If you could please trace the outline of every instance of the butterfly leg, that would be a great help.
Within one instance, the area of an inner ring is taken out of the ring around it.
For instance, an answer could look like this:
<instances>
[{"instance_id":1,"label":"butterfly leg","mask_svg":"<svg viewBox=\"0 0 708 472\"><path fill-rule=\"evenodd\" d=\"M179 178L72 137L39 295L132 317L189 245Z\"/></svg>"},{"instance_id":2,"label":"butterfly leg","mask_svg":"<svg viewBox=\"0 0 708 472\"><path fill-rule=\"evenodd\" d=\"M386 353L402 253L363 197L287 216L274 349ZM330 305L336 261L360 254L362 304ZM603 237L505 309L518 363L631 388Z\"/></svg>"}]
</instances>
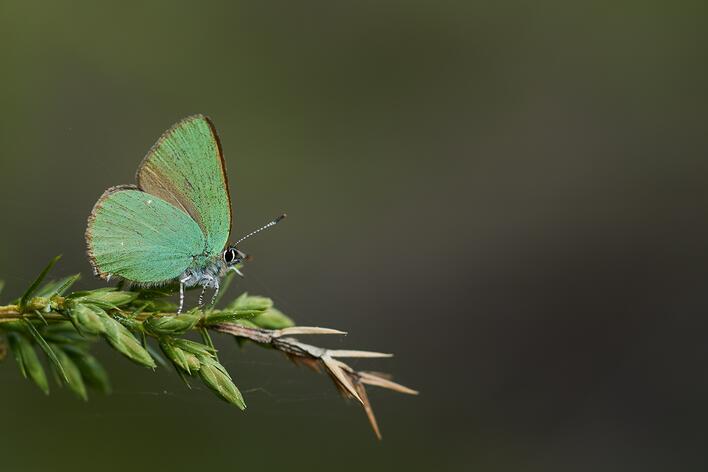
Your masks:
<instances>
[{"instance_id":1,"label":"butterfly leg","mask_svg":"<svg viewBox=\"0 0 708 472\"><path fill-rule=\"evenodd\" d=\"M215 286L215 290L210 302L210 306L213 306L216 302L217 297L219 293L220 289L219 279L217 277L214 281Z\"/></svg>"},{"instance_id":2,"label":"butterfly leg","mask_svg":"<svg viewBox=\"0 0 708 472\"><path fill-rule=\"evenodd\" d=\"M206 285L205 284L202 288L198 301L198 306L201 307L203 306L203 301L206 289Z\"/></svg>"},{"instance_id":3,"label":"butterfly leg","mask_svg":"<svg viewBox=\"0 0 708 472\"><path fill-rule=\"evenodd\" d=\"M180 292L179 307L177 312L178 316L182 312L184 304L184 284L181 280L180 283Z\"/></svg>"},{"instance_id":4,"label":"butterfly leg","mask_svg":"<svg viewBox=\"0 0 708 472\"><path fill-rule=\"evenodd\" d=\"M185 277L179 280L180 286L180 293L179 308L177 312L178 315L181 314L184 306L184 295L185 283L189 278L190 277Z\"/></svg>"}]
</instances>

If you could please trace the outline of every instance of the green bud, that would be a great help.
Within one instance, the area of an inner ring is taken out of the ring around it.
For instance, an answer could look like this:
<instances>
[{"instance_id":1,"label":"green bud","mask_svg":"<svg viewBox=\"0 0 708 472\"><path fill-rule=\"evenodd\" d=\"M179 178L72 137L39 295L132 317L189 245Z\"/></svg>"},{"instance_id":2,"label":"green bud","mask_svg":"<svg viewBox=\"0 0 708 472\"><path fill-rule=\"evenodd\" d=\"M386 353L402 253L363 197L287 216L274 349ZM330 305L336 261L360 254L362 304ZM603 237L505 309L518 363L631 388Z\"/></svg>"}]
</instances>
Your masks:
<instances>
[{"instance_id":1,"label":"green bud","mask_svg":"<svg viewBox=\"0 0 708 472\"><path fill-rule=\"evenodd\" d=\"M154 369L156 366L155 362L147 351L126 327L111 317L104 311L97 307L104 329L104 336L111 345L117 350L130 359L138 363Z\"/></svg>"},{"instance_id":2,"label":"green bud","mask_svg":"<svg viewBox=\"0 0 708 472\"><path fill-rule=\"evenodd\" d=\"M228 402L237 406L243 411L246 407L245 403L241 394L237 387L235 386L230 377L221 364L209 357L200 357L201 367L199 371L200 376L203 382L221 398Z\"/></svg>"},{"instance_id":3,"label":"green bud","mask_svg":"<svg viewBox=\"0 0 708 472\"><path fill-rule=\"evenodd\" d=\"M194 354L187 352L180 348L174 345L174 340L166 337L160 340L160 347L165 354L177 367L190 374L197 372L200 368L200 362Z\"/></svg>"},{"instance_id":4,"label":"green bud","mask_svg":"<svg viewBox=\"0 0 708 472\"><path fill-rule=\"evenodd\" d=\"M189 353L185 353L186 358L188 367L188 372L195 372L199 371L201 367L201 363L198 357L193 354Z\"/></svg>"},{"instance_id":5,"label":"green bud","mask_svg":"<svg viewBox=\"0 0 708 472\"><path fill-rule=\"evenodd\" d=\"M158 299L151 300L139 300L139 302L143 308L142 311L145 312L167 312L176 311L177 305L173 303L168 300Z\"/></svg>"},{"instance_id":6,"label":"green bud","mask_svg":"<svg viewBox=\"0 0 708 472\"><path fill-rule=\"evenodd\" d=\"M106 308L119 307L130 303L137 298L138 293L125 291L114 291L96 290L90 292L80 299L84 302L91 303Z\"/></svg>"},{"instance_id":7,"label":"green bud","mask_svg":"<svg viewBox=\"0 0 708 472\"><path fill-rule=\"evenodd\" d=\"M143 325L148 331L156 335L170 335L181 334L192 329L199 321L201 317L201 315L197 313L192 314L184 314L177 316L153 317L145 321Z\"/></svg>"},{"instance_id":8,"label":"green bud","mask_svg":"<svg viewBox=\"0 0 708 472\"><path fill-rule=\"evenodd\" d=\"M209 357L213 358L215 354L215 350L209 346L186 339L178 338L171 340L175 346L189 353L191 353L200 357Z\"/></svg>"},{"instance_id":9,"label":"green bud","mask_svg":"<svg viewBox=\"0 0 708 472\"><path fill-rule=\"evenodd\" d=\"M69 315L81 331L91 334L101 334L104 330L104 326L99 314L98 314L88 306L81 304L76 304L73 308L69 310Z\"/></svg>"},{"instance_id":10,"label":"green bud","mask_svg":"<svg viewBox=\"0 0 708 472\"><path fill-rule=\"evenodd\" d=\"M134 318L116 314L112 316L114 316L117 321L130 330L134 332L139 332L139 333L143 331L143 324L138 320Z\"/></svg>"}]
</instances>

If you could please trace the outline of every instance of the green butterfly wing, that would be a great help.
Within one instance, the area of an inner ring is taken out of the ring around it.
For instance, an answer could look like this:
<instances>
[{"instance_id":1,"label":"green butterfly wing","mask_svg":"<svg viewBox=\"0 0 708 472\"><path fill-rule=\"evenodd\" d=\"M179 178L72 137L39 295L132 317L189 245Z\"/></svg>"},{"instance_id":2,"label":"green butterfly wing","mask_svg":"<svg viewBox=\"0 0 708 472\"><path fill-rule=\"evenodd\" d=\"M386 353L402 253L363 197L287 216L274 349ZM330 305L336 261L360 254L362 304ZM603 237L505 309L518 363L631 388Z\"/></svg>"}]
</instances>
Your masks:
<instances>
[{"instance_id":1,"label":"green butterfly wing","mask_svg":"<svg viewBox=\"0 0 708 472\"><path fill-rule=\"evenodd\" d=\"M186 213L158 197L141 191L132 186L121 186L108 189L96 203L89 219L86 235L89 257L96 273L104 278L114 274L137 283L159 284L180 276L191 264L194 256L203 254L205 246L205 236L195 221Z\"/></svg>"},{"instance_id":2,"label":"green butterfly wing","mask_svg":"<svg viewBox=\"0 0 708 472\"><path fill-rule=\"evenodd\" d=\"M137 171L137 181L139 189L158 197L180 209L193 218L205 235L207 255L213 255L222 251L228 242L231 226L231 206L224 161L219 140L213 124L204 115L195 115L184 119L165 132L147 154Z\"/></svg>"}]
</instances>

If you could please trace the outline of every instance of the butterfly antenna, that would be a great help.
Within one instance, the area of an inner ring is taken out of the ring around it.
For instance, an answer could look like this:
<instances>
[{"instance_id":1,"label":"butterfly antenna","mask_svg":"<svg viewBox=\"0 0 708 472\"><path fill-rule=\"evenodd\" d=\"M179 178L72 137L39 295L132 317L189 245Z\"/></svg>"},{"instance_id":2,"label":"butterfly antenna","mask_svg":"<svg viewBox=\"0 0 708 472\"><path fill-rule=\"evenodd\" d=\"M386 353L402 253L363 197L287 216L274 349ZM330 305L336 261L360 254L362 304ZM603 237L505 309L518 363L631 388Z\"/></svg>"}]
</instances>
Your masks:
<instances>
[{"instance_id":1,"label":"butterfly antenna","mask_svg":"<svg viewBox=\"0 0 708 472\"><path fill-rule=\"evenodd\" d=\"M237 245L244 240L262 231L275 225L285 218L287 215L284 213L260 228L253 231L247 234L234 243L232 246L236 246Z\"/></svg>"}]
</instances>

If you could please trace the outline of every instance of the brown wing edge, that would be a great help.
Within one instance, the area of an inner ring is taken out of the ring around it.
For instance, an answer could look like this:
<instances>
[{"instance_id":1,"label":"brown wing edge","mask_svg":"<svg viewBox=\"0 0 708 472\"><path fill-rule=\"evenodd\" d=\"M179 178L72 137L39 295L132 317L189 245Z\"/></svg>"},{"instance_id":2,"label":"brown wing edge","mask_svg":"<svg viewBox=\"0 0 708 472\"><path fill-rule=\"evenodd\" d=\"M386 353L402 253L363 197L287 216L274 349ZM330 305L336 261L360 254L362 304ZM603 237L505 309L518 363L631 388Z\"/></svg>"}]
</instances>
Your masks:
<instances>
[{"instance_id":1,"label":"brown wing edge","mask_svg":"<svg viewBox=\"0 0 708 472\"><path fill-rule=\"evenodd\" d=\"M222 176L226 190L229 208L229 240L231 235L231 228L233 220L233 212L226 166L221 141L215 126L211 119L207 116L202 114L194 114L186 117L180 120L167 129L153 145L143 158L137 169L135 179L139 190L144 191L140 182L140 174L147 160L162 143L165 139L169 138L176 128L188 121L199 119L203 119L208 124L214 139L217 144L217 148L220 160Z\"/></svg>"},{"instance_id":2,"label":"brown wing edge","mask_svg":"<svg viewBox=\"0 0 708 472\"><path fill-rule=\"evenodd\" d=\"M102 278L100 279L108 280L109 274L101 271L99 268L92 250L92 238L90 231L95 220L97 211L100 209L105 199L112 194L124 190L141 190L135 185L127 184L125 185L119 185L108 188L99 198L94 205L88 218L86 231L85 232L85 237L87 248L87 254L95 276Z\"/></svg>"},{"instance_id":3,"label":"brown wing edge","mask_svg":"<svg viewBox=\"0 0 708 472\"><path fill-rule=\"evenodd\" d=\"M226 243L228 246L228 242L231 238L231 233L233 222L233 210L227 171L222 145L221 141L214 124L208 116L200 115L205 119L211 130L217 145L221 166L221 172L224 184L226 190L229 210L229 236Z\"/></svg>"}]
</instances>

